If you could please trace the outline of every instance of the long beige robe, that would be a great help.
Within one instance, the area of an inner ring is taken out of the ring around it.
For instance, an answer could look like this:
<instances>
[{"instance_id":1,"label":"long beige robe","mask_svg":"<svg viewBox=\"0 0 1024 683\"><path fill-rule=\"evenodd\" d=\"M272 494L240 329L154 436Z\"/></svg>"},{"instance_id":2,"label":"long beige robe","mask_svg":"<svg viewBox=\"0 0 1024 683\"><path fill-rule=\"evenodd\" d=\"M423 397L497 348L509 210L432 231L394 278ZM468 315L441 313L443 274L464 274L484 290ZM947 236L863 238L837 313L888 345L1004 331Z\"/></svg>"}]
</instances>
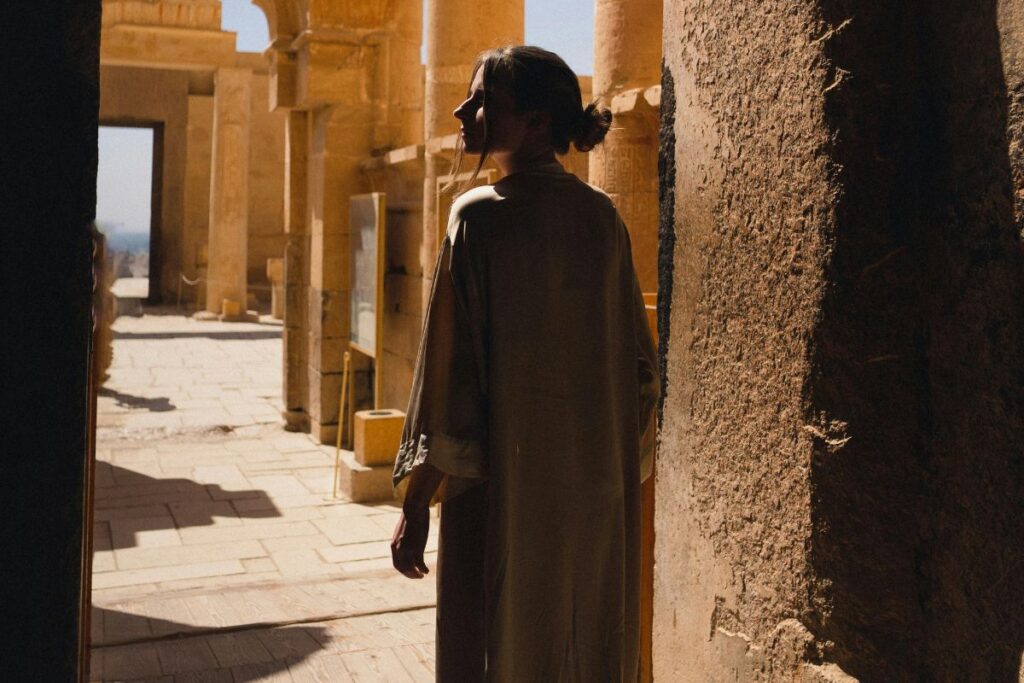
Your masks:
<instances>
[{"instance_id":1,"label":"long beige robe","mask_svg":"<svg viewBox=\"0 0 1024 683\"><path fill-rule=\"evenodd\" d=\"M657 400L656 355L632 261L629 236L609 197L552 163L508 176L494 185L473 189L456 200L439 254L395 476L396 485L423 461L448 474L442 513L438 584L437 679L445 683L597 681L636 681L639 645L640 483L650 473L654 444L654 408Z\"/></svg>"}]
</instances>

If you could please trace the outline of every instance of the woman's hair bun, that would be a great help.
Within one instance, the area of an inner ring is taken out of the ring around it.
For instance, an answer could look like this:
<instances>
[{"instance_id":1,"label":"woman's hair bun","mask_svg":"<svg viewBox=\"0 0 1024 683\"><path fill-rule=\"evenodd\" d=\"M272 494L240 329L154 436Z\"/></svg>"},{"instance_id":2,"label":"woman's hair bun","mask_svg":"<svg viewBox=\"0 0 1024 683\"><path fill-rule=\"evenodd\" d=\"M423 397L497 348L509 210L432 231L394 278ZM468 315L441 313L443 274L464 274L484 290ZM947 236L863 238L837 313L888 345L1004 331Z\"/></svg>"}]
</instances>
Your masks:
<instances>
[{"instance_id":1,"label":"woman's hair bun","mask_svg":"<svg viewBox=\"0 0 1024 683\"><path fill-rule=\"evenodd\" d=\"M612 114L608 108L599 108L596 103L592 102L583 109L572 128L570 138L575 148L581 152L588 152L602 142L611 126Z\"/></svg>"}]
</instances>

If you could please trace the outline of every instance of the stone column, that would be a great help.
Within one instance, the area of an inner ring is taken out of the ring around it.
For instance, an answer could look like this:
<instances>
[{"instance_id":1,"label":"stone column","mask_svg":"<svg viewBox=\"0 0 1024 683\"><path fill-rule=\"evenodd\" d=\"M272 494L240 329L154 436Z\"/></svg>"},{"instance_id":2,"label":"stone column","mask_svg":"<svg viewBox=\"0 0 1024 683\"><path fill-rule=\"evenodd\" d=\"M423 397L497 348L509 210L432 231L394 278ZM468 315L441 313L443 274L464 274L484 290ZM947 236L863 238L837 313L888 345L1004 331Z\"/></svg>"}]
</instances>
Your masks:
<instances>
[{"instance_id":1,"label":"stone column","mask_svg":"<svg viewBox=\"0 0 1024 683\"><path fill-rule=\"evenodd\" d=\"M466 96L475 57L483 50L507 44L521 44L524 38L524 0L432 0L427 3L426 76L424 99L424 137L429 140L458 132L458 124L451 113ZM427 151L424 187L424 221L421 257L424 273L423 298L429 297L437 248L437 177L451 172L448 157ZM467 156L467 161L475 163L475 158Z\"/></svg>"},{"instance_id":2,"label":"stone column","mask_svg":"<svg viewBox=\"0 0 1024 683\"><path fill-rule=\"evenodd\" d=\"M217 71L215 84L212 165L211 179L206 308L211 313L222 313L222 302L227 300L239 303L239 310L224 313L244 314L247 295L247 241L251 73L248 69L222 68Z\"/></svg>"},{"instance_id":3,"label":"stone column","mask_svg":"<svg viewBox=\"0 0 1024 683\"><path fill-rule=\"evenodd\" d=\"M303 431L309 428L307 409L308 393L307 389L308 369L307 357L309 328L307 299L309 283L309 240L307 214L307 165L309 117L307 112L299 110L288 111L286 127L286 156L285 218L286 244L284 268L284 287L285 307L283 340L283 397L286 428L291 431Z\"/></svg>"},{"instance_id":4,"label":"stone column","mask_svg":"<svg viewBox=\"0 0 1024 683\"><path fill-rule=\"evenodd\" d=\"M650 88L660 83L662 16L662 0L595 0L595 17L593 96L616 111L613 126L605 141L589 155L589 181L610 194L631 234L634 260L643 292L657 291L658 178L657 154L658 111L641 96L614 98L630 91Z\"/></svg>"},{"instance_id":5,"label":"stone column","mask_svg":"<svg viewBox=\"0 0 1024 683\"><path fill-rule=\"evenodd\" d=\"M307 218L309 249L306 309L306 409L311 433L321 442L333 442L336 438L343 355L349 341L349 197L371 190L360 165L376 150L413 143L421 128L413 118L418 104L409 97L416 94L416 46L421 13L417 0L364 0L342 3L331 0L309 0L306 29L292 45L296 52L295 106L308 112L308 156L306 162ZM357 374L370 375L367 368L356 368Z\"/></svg>"}]
</instances>

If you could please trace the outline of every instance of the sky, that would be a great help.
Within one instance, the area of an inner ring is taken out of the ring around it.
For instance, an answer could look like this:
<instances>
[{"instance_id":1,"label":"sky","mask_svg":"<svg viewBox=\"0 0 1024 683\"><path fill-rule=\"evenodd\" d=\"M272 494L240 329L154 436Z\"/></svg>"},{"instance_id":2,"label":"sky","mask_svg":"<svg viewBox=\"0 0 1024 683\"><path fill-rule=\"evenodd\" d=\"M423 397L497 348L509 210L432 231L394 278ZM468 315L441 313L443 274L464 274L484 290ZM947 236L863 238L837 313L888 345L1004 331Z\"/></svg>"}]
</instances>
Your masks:
<instances>
[{"instance_id":1,"label":"sky","mask_svg":"<svg viewBox=\"0 0 1024 683\"><path fill-rule=\"evenodd\" d=\"M593 40L594 0L525 0L525 42L558 52L578 74L588 75L592 73L593 55ZM263 52L269 41L266 20L261 10L251 4L250 0L222 0L222 26L224 30L237 32L236 48L242 51ZM424 15L426 10L428 0L424 0Z\"/></svg>"},{"instance_id":2,"label":"sky","mask_svg":"<svg viewBox=\"0 0 1024 683\"><path fill-rule=\"evenodd\" d=\"M152 133L150 129L100 127L97 217L98 224L119 224L117 232L148 232L152 173ZM594 0L525 0L525 42L551 50L561 55L578 74L589 75L593 70L593 42ZM262 11L247 0L222 0L222 29L237 33L236 46L239 51L262 52L269 42L267 23Z\"/></svg>"},{"instance_id":3,"label":"sky","mask_svg":"<svg viewBox=\"0 0 1024 683\"><path fill-rule=\"evenodd\" d=\"M99 131L99 161L97 183L97 226L106 233L148 233L150 226L150 205L151 199L153 130L149 128L119 128L100 126Z\"/></svg>"}]
</instances>

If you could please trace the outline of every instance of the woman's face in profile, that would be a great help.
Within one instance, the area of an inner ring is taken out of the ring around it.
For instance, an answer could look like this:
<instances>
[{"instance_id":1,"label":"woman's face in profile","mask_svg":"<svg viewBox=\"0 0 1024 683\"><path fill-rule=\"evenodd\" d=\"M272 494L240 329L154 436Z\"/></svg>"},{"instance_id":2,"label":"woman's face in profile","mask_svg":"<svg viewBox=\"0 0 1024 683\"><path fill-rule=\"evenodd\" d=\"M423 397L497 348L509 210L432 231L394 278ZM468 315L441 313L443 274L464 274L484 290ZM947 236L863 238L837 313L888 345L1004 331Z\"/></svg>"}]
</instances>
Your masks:
<instances>
[{"instance_id":1,"label":"woman's face in profile","mask_svg":"<svg viewBox=\"0 0 1024 683\"><path fill-rule=\"evenodd\" d=\"M484 92L483 69L479 68L475 74L466 99L452 112L461 124L460 132L466 152L472 154L482 154L485 134L485 114L490 116L490 151L498 153L516 151L522 143L527 124L527 116L515 113L514 99L507 89L499 87L491 89L487 99L487 113L484 109Z\"/></svg>"}]
</instances>

